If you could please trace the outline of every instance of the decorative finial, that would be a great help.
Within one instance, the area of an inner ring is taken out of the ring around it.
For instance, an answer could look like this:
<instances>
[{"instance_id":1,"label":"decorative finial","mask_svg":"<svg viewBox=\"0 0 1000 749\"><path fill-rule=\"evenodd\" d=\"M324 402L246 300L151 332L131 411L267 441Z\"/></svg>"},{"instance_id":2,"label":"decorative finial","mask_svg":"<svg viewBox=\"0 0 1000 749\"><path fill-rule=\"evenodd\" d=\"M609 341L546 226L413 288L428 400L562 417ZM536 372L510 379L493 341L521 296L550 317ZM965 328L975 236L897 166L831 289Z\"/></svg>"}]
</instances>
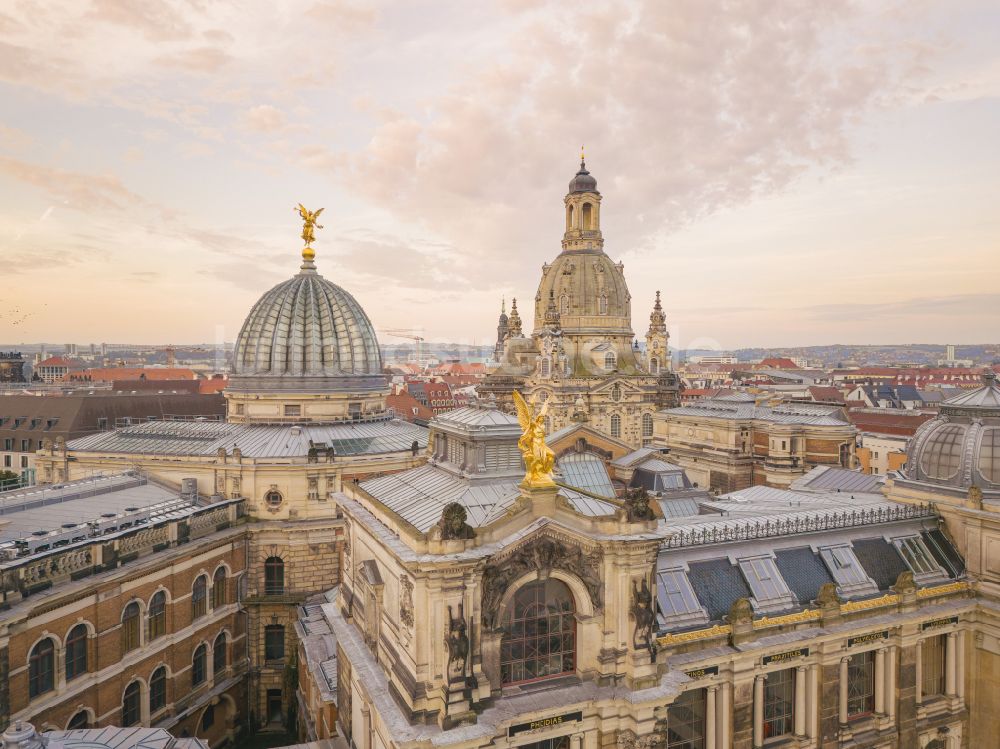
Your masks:
<instances>
[{"instance_id":1,"label":"decorative finial","mask_svg":"<svg viewBox=\"0 0 1000 749\"><path fill-rule=\"evenodd\" d=\"M501 314L505 314L506 310L505 297L502 297L502 307Z\"/></svg>"},{"instance_id":2,"label":"decorative finial","mask_svg":"<svg viewBox=\"0 0 1000 749\"><path fill-rule=\"evenodd\" d=\"M581 168L583 168L585 164L585 150L583 145L581 145Z\"/></svg>"},{"instance_id":3,"label":"decorative finial","mask_svg":"<svg viewBox=\"0 0 1000 749\"><path fill-rule=\"evenodd\" d=\"M294 209L298 211L303 221L303 228L301 236L305 243L305 245L302 251L303 263L302 269L314 269L313 261L315 257L315 252L311 247L311 243L315 240L314 229L320 229L325 228L317 223L318 216L323 212L324 208L321 208L315 211L309 211L301 203Z\"/></svg>"}]
</instances>

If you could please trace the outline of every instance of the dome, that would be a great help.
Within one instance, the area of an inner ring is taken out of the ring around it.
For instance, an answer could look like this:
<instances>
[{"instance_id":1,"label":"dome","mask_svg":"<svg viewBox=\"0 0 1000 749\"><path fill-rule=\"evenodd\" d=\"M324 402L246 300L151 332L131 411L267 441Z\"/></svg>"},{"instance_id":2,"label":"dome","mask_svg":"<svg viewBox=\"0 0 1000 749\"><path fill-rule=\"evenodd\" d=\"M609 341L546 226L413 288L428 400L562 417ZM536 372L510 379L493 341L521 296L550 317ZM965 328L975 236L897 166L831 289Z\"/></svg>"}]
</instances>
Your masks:
<instances>
[{"instance_id":1,"label":"dome","mask_svg":"<svg viewBox=\"0 0 1000 749\"><path fill-rule=\"evenodd\" d=\"M631 326L631 297L624 277L623 266L615 263L600 249L564 251L549 264L545 265L535 300L535 330L541 330L545 324L545 314L551 298L555 303L562 331L567 334L592 333L628 336L630 341L633 334Z\"/></svg>"},{"instance_id":2,"label":"dome","mask_svg":"<svg viewBox=\"0 0 1000 749\"><path fill-rule=\"evenodd\" d=\"M372 323L361 306L350 293L318 274L310 258L306 258L299 274L277 285L263 295L251 309L237 338L234 351L232 386L236 389L295 390L317 392L348 390L381 389L385 384L379 347Z\"/></svg>"},{"instance_id":3,"label":"dome","mask_svg":"<svg viewBox=\"0 0 1000 749\"><path fill-rule=\"evenodd\" d=\"M597 186L596 179L586 170L585 162L581 160L580 168L569 184L569 193L590 192L597 193Z\"/></svg>"},{"instance_id":4,"label":"dome","mask_svg":"<svg viewBox=\"0 0 1000 749\"><path fill-rule=\"evenodd\" d=\"M973 391L960 394L943 403L938 416L922 425L917 431L909 447L904 475L906 479L966 490L974 485L985 491L1000 491L1000 389L996 382L996 373L988 372L983 375L983 386Z\"/></svg>"}]
</instances>

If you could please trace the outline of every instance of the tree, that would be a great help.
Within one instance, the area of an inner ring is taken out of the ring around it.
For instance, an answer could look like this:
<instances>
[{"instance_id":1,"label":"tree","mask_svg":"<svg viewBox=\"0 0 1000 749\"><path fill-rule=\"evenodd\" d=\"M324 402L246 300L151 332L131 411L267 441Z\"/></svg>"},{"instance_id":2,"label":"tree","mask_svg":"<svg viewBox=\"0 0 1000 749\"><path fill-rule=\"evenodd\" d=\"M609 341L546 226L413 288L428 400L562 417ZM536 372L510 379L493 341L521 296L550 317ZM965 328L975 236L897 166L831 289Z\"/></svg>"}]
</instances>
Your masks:
<instances>
[{"instance_id":1,"label":"tree","mask_svg":"<svg viewBox=\"0 0 1000 749\"><path fill-rule=\"evenodd\" d=\"M20 477L17 473L5 469L0 471L0 490L18 488L20 485Z\"/></svg>"}]
</instances>

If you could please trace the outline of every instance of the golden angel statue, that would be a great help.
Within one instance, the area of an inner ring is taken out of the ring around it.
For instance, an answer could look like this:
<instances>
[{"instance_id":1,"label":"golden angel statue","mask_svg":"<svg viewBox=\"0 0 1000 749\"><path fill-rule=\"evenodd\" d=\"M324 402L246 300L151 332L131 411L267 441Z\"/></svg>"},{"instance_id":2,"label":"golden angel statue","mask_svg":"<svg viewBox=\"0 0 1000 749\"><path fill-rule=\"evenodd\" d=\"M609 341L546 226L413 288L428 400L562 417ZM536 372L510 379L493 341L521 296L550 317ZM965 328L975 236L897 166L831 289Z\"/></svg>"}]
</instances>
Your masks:
<instances>
[{"instance_id":1,"label":"golden angel statue","mask_svg":"<svg viewBox=\"0 0 1000 749\"><path fill-rule=\"evenodd\" d=\"M315 240L314 229L316 228L320 229L325 228L317 223L318 216L323 212L324 208L321 208L315 211L308 211L301 203L296 207L304 223L301 236L305 243L306 248L310 246L311 242Z\"/></svg>"},{"instance_id":2,"label":"golden angel statue","mask_svg":"<svg viewBox=\"0 0 1000 749\"><path fill-rule=\"evenodd\" d=\"M524 459L526 470L523 486L532 487L546 487L555 486L552 474L555 461L554 452L545 444L545 418L547 413L548 403L543 404L540 410L534 413L534 398L530 406L518 391L513 391L513 398L519 423L522 429L522 435L518 443Z\"/></svg>"}]
</instances>

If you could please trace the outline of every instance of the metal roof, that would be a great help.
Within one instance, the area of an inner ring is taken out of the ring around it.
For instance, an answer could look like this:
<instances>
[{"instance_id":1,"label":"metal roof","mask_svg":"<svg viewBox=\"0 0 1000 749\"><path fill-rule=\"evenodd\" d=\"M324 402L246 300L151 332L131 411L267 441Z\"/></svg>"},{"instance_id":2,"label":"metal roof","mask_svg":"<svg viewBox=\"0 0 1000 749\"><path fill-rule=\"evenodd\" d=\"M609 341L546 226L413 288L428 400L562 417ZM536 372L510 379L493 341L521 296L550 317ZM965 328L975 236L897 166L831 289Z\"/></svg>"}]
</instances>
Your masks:
<instances>
[{"instance_id":1,"label":"metal roof","mask_svg":"<svg viewBox=\"0 0 1000 749\"><path fill-rule=\"evenodd\" d=\"M627 468L639 462L643 459L656 454L660 454L661 450L657 448L642 447L610 462L612 466Z\"/></svg>"},{"instance_id":2,"label":"metal roof","mask_svg":"<svg viewBox=\"0 0 1000 749\"><path fill-rule=\"evenodd\" d=\"M844 492L879 493L884 483L884 478L838 467L828 466L817 466L801 477L793 482L791 489L803 491L839 491Z\"/></svg>"},{"instance_id":3,"label":"metal roof","mask_svg":"<svg viewBox=\"0 0 1000 749\"><path fill-rule=\"evenodd\" d=\"M175 492L150 483L139 484L133 476L113 476L74 482L54 488L37 487L30 491L4 494L0 509L0 543L31 537L35 533L63 532L84 526L91 521L99 521L109 514L117 516L156 507L160 515L192 510L191 500L183 499Z\"/></svg>"},{"instance_id":4,"label":"metal roof","mask_svg":"<svg viewBox=\"0 0 1000 749\"><path fill-rule=\"evenodd\" d=\"M664 410L663 414L681 416L695 416L701 418L736 419L757 420L775 423L804 424L823 426L846 426L850 424L841 408L833 406L802 404L782 404L771 407L756 404L746 400L734 400L730 398L714 398L697 401L675 408Z\"/></svg>"},{"instance_id":5,"label":"metal roof","mask_svg":"<svg viewBox=\"0 0 1000 749\"><path fill-rule=\"evenodd\" d=\"M520 429L518 419L495 408L461 407L446 412L436 417L434 422L455 423L470 427L502 426L507 427L513 426Z\"/></svg>"},{"instance_id":6,"label":"metal roof","mask_svg":"<svg viewBox=\"0 0 1000 749\"><path fill-rule=\"evenodd\" d=\"M571 453L564 456L557 461L556 467L562 478L562 483L605 498L615 498L615 491L603 460L596 455L589 453Z\"/></svg>"},{"instance_id":7,"label":"metal roof","mask_svg":"<svg viewBox=\"0 0 1000 749\"><path fill-rule=\"evenodd\" d=\"M420 448L427 447L427 428L399 420L385 420L359 423L286 425L272 424L245 424L218 422L153 422L118 430L98 433L70 441L67 446L71 451L82 452L209 456L224 448L229 451L237 447L244 456L251 458L290 458L307 456L311 444L334 448L337 456L409 451L415 440Z\"/></svg>"}]
</instances>

